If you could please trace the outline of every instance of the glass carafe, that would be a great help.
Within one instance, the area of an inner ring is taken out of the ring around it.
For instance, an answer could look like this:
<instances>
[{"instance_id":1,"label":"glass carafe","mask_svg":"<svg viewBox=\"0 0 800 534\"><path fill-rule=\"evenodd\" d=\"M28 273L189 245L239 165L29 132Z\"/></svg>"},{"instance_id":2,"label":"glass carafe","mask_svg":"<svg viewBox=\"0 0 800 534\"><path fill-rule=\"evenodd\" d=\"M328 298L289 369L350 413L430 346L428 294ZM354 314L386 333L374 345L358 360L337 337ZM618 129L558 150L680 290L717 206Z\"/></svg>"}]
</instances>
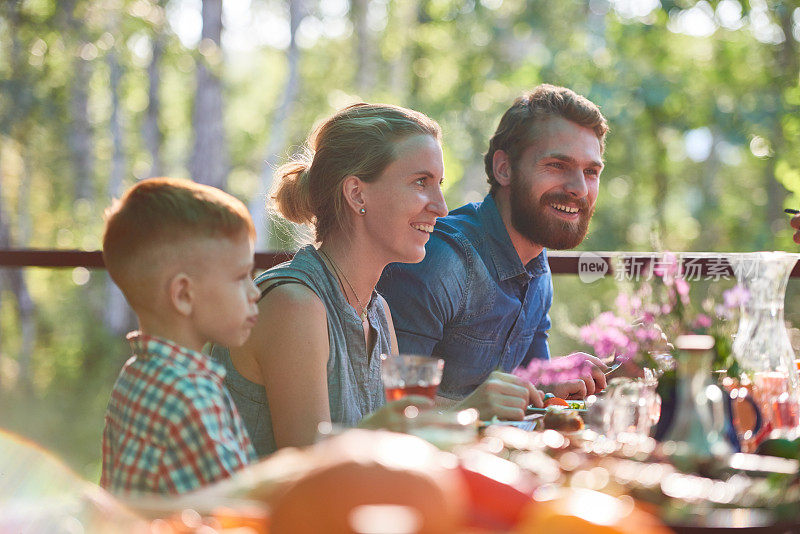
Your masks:
<instances>
[{"instance_id":1,"label":"glass carafe","mask_svg":"<svg viewBox=\"0 0 800 534\"><path fill-rule=\"evenodd\" d=\"M726 418L722 390L716 385L712 373L713 352L714 341L711 336L699 335L684 335L677 338L675 345L678 350L676 376L677 380L676 397L673 420L662 441L672 441L680 443L696 457L709 457L729 454L734 451L724 436Z\"/></svg>"},{"instance_id":2,"label":"glass carafe","mask_svg":"<svg viewBox=\"0 0 800 534\"><path fill-rule=\"evenodd\" d=\"M800 397L800 382L794 362L795 356L784 321L784 295L789 276L800 255L781 252L758 252L731 256L731 262L738 282L748 293L742 305L738 329L732 348L733 354L742 370L742 383L749 382L764 421L764 430L758 440L768 437L796 437L798 424L798 401Z\"/></svg>"}]
</instances>

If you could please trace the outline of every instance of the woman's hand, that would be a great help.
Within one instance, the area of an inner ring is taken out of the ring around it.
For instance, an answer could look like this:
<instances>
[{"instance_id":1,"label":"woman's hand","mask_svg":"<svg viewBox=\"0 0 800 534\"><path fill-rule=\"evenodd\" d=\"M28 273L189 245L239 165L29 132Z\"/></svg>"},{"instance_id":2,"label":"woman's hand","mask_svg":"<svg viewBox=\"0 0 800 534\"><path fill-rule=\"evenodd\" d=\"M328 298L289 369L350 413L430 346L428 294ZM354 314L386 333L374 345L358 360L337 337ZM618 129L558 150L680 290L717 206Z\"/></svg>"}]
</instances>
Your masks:
<instances>
[{"instance_id":1,"label":"woman's hand","mask_svg":"<svg viewBox=\"0 0 800 534\"><path fill-rule=\"evenodd\" d=\"M488 420L494 417L505 420L523 420L526 407L532 404L538 407L543 407L543 393L535 387L528 381L514 375L498 371L494 371L476 390L460 402L448 408L452 410L460 410L471 408L478 410L481 420Z\"/></svg>"},{"instance_id":2,"label":"woman's hand","mask_svg":"<svg viewBox=\"0 0 800 534\"><path fill-rule=\"evenodd\" d=\"M404 413L409 406L413 406L419 409L428 409L433 407L433 401L426 397L415 395L410 395L395 401L389 402L379 409L364 417L360 422L358 427L368 429L384 429L399 432L405 432L407 417Z\"/></svg>"}]
</instances>

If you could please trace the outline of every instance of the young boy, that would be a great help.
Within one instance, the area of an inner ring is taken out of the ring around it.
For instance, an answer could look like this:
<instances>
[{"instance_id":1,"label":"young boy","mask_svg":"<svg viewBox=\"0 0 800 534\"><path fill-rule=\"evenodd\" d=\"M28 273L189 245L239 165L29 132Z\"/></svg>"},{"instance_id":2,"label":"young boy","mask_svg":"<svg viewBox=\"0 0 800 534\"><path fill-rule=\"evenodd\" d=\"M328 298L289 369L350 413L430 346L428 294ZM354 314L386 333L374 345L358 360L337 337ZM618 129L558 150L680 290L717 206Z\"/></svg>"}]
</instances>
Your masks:
<instances>
[{"instance_id":1,"label":"young boy","mask_svg":"<svg viewBox=\"0 0 800 534\"><path fill-rule=\"evenodd\" d=\"M109 273L137 314L140 330L127 335L134 355L125 364L113 388L105 419L101 486L117 493L183 493L227 477L256 458L240 416L223 382L225 368L200 351L207 341L235 347L244 343L256 321L258 291L252 280L255 230L244 204L218 189L184 180L158 178L141 181L107 209L102 255Z\"/></svg>"}]
</instances>

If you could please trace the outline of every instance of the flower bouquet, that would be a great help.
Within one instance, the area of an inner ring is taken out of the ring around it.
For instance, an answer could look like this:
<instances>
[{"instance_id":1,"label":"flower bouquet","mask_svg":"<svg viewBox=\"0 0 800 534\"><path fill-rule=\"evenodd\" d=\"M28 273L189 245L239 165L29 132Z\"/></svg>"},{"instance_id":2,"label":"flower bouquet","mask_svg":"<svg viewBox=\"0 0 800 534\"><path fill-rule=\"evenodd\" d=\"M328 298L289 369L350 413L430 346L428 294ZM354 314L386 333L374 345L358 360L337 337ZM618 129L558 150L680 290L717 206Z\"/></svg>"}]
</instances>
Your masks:
<instances>
[{"instance_id":1,"label":"flower bouquet","mask_svg":"<svg viewBox=\"0 0 800 534\"><path fill-rule=\"evenodd\" d=\"M747 297L747 290L737 285L722 292L719 303L711 291L701 303L699 310L692 305L689 282L679 257L667 251L658 261L654 261L643 280L637 280L621 290L615 301L615 310L602 312L592 321L578 330L580 340L590 346L596 356L618 361L632 361L641 367L653 369L659 376L673 367L671 353L674 349L671 343L678 335L690 333L711 335L715 341L714 369L728 371L733 376L738 376L736 364L731 355L732 336L738 324L735 319L741 304ZM712 286L711 290L717 290L718 286Z\"/></svg>"}]
</instances>

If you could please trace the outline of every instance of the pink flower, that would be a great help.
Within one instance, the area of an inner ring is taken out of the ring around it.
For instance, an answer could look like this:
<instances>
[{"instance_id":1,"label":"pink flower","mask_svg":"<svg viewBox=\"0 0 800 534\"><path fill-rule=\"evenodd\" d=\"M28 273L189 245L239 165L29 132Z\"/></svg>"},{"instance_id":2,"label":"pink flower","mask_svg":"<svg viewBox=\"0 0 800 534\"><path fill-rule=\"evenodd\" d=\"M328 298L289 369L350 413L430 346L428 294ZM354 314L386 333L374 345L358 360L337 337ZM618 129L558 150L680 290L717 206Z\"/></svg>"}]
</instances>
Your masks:
<instances>
[{"instance_id":1,"label":"pink flower","mask_svg":"<svg viewBox=\"0 0 800 534\"><path fill-rule=\"evenodd\" d=\"M651 285L647 284L643 284L639 289L637 293L639 297L644 298L649 296L653 293Z\"/></svg>"},{"instance_id":2,"label":"pink flower","mask_svg":"<svg viewBox=\"0 0 800 534\"><path fill-rule=\"evenodd\" d=\"M532 360L528 366L524 368L520 367L514 370L512 374L536 384L548 385L555 383L563 382L581 377L588 371L590 364L582 354L573 354L568 356L548 360Z\"/></svg>"},{"instance_id":3,"label":"pink flower","mask_svg":"<svg viewBox=\"0 0 800 534\"><path fill-rule=\"evenodd\" d=\"M683 278L677 278L675 281L675 286L678 293L680 295L683 297L688 295L690 287L687 281Z\"/></svg>"},{"instance_id":4,"label":"pink flower","mask_svg":"<svg viewBox=\"0 0 800 534\"><path fill-rule=\"evenodd\" d=\"M717 317L723 320L731 320L733 317L732 310L721 304L717 304L714 308L714 311Z\"/></svg>"},{"instance_id":5,"label":"pink flower","mask_svg":"<svg viewBox=\"0 0 800 534\"><path fill-rule=\"evenodd\" d=\"M675 254L670 252L665 252L662 256L660 260L656 260L653 269L654 275L661 277L667 286L671 286L678 275L680 274L681 268L680 262Z\"/></svg>"},{"instance_id":6,"label":"pink flower","mask_svg":"<svg viewBox=\"0 0 800 534\"><path fill-rule=\"evenodd\" d=\"M642 299L638 296L633 296L630 300L630 311L631 315L638 315L640 310L642 307Z\"/></svg>"},{"instance_id":7,"label":"pink flower","mask_svg":"<svg viewBox=\"0 0 800 534\"><path fill-rule=\"evenodd\" d=\"M654 303L651 303L644 307L645 311L645 315L651 315L654 317L660 315L662 312L661 306L658 305Z\"/></svg>"},{"instance_id":8,"label":"pink flower","mask_svg":"<svg viewBox=\"0 0 800 534\"><path fill-rule=\"evenodd\" d=\"M615 300L615 305L618 310L625 311L629 311L631 307L631 300L628 294L624 293L625 292L620 292L617 296Z\"/></svg>"},{"instance_id":9,"label":"pink flower","mask_svg":"<svg viewBox=\"0 0 800 534\"><path fill-rule=\"evenodd\" d=\"M651 326L643 328L639 328L634 331L634 334L637 340L641 342L649 342L654 341L660 339L662 334L661 330L651 325Z\"/></svg>"},{"instance_id":10,"label":"pink flower","mask_svg":"<svg viewBox=\"0 0 800 534\"><path fill-rule=\"evenodd\" d=\"M711 327L712 323L712 318L705 314L699 314L695 319L695 326L699 328L707 328Z\"/></svg>"},{"instance_id":11,"label":"pink flower","mask_svg":"<svg viewBox=\"0 0 800 534\"><path fill-rule=\"evenodd\" d=\"M737 284L737 285L730 289L723 292L723 301L725 308L732 310L738 308L749 300L749 291L743 286Z\"/></svg>"}]
</instances>

